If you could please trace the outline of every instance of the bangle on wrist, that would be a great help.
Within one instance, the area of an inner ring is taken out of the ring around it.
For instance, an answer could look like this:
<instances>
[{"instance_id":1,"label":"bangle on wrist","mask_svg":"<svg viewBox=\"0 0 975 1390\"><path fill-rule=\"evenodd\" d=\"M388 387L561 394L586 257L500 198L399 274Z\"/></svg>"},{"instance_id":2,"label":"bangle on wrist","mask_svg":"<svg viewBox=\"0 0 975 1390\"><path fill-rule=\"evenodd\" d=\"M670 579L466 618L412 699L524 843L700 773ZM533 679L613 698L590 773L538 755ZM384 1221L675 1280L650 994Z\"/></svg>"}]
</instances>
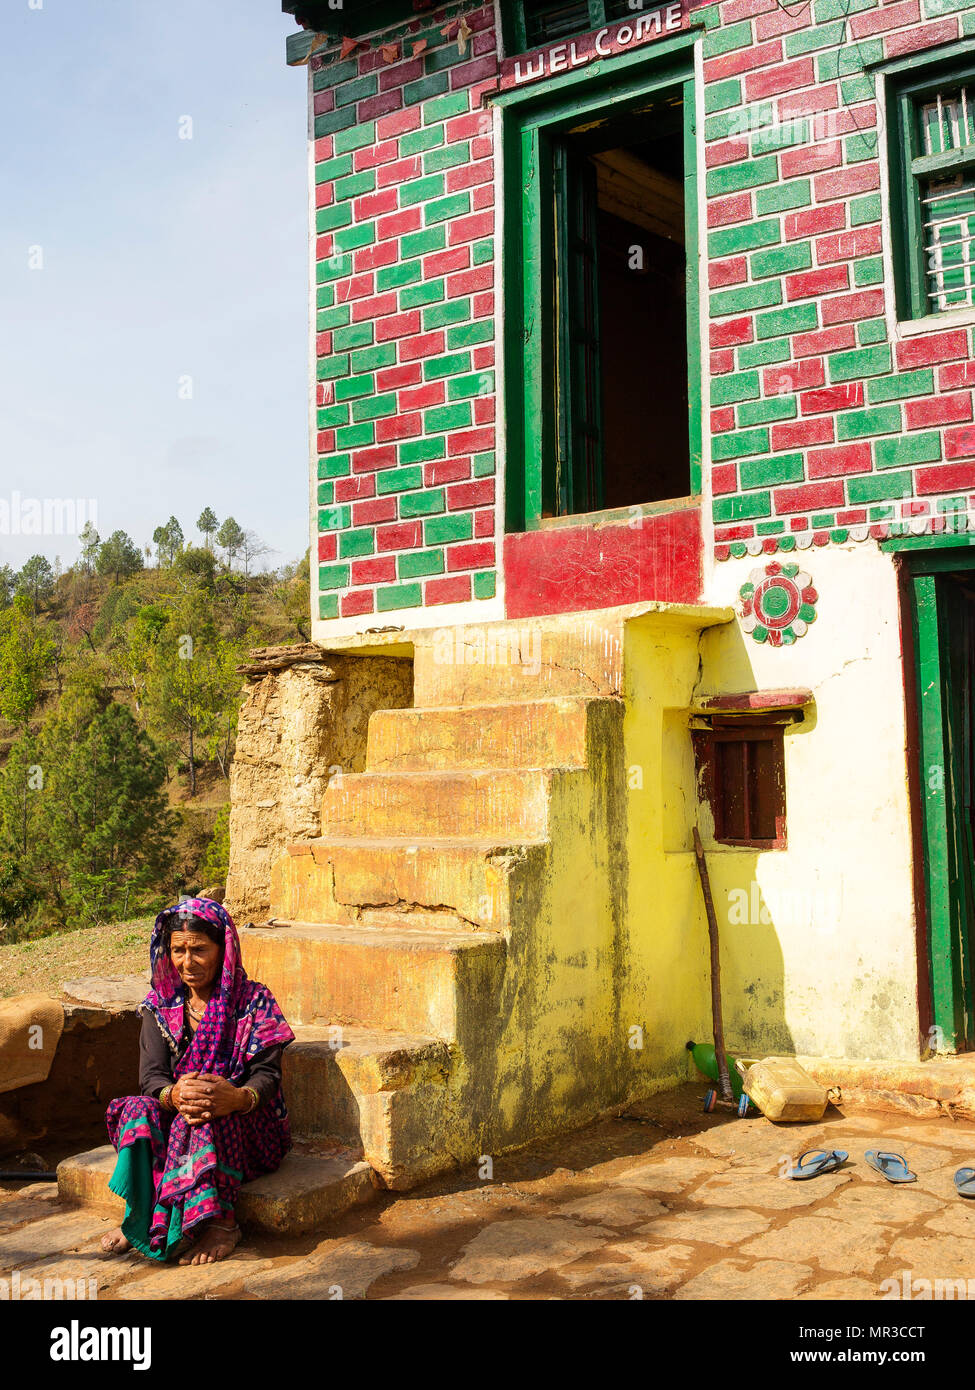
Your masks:
<instances>
[{"instance_id":1,"label":"bangle on wrist","mask_svg":"<svg viewBox=\"0 0 975 1390\"><path fill-rule=\"evenodd\" d=\"M253 1112L258 1106L260 1102L260 1096L254 1088L249 1086L244 1086L241 1089L250 1096L251 1100L247 1110L243 1113L248 1114Z\"/></svg>"}]
</instances>

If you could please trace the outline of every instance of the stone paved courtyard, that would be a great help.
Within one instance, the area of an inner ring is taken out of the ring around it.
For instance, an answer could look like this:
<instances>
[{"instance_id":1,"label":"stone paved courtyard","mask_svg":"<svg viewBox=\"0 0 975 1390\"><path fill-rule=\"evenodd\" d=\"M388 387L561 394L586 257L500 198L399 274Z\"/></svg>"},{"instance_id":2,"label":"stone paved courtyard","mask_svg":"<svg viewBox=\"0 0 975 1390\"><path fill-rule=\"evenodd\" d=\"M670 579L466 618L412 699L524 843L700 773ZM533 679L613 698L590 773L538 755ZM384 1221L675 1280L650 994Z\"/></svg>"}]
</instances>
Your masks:
<instances>
[{"instance_id":1,"label":"stone paved courtyard","mask_svg":"<svg viewBox=\"0 0 975 1390\"><path fill-rule=\"evenodd\" d=\"M951 1180L957 1167L975 1162L975 1124L833 1110L818 1125L788 1126L700 1113L701 1086L689 1086L567 1136L497 1160L490 1182L469 1170L408 1194L384 1194L372 1205L350 1212L331 1231L292 1240L250 1235L226 1263L198 1268L159 1267L136 1255L107 1258L98 1249L98 1237L113 1224L107 1215L61 1205L53 1184L10 1185L0 1190L0 1276L21 1279L95 1279L100 1299L322 1299L419 1300L630 1299L880 1299L885 1279L975 1279L975 1204L958 1199ZM848 1150L847 1169L800 1183L779 1177L783 1159L815 1146ZM914 1185L890 1186L862 1159L866 1148L902 1151L919 1179Z\"/></svg>"}]
</instances>

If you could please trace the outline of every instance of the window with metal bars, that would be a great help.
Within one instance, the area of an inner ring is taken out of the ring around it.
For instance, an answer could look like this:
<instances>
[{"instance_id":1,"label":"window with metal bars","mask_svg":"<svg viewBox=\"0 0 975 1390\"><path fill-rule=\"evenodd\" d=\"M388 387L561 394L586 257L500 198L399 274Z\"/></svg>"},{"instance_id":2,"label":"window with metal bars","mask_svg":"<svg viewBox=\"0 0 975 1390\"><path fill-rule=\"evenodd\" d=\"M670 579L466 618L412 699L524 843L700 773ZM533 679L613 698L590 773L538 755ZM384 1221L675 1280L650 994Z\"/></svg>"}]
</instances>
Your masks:
<instances>
[{"instance_id":1,"label":"window with metal bars","mask_svg":"<svg viewBox=\"0 0 975 1390\"><path fill-rule=\"evenodd\" d=\"M896 88L897 120L892 124L897 143L892 160L892 193L901 201L900 218L893 218L899 267L898 306L901 317L914 319L975 307L975 73L975 69L909 81Z\"/></svg>"},{"instance_id":2,"label":"window with metal bars","mask_svg":"<svg viewBox=\"0 0 975 1390\"><path fill-rule=\"evenodd\" d=\"M512 9L513 18L507 44L512 51L524 51L590 31L629 17L638 17L651 0L517 0Z\"/></svg>"}]
</instances>

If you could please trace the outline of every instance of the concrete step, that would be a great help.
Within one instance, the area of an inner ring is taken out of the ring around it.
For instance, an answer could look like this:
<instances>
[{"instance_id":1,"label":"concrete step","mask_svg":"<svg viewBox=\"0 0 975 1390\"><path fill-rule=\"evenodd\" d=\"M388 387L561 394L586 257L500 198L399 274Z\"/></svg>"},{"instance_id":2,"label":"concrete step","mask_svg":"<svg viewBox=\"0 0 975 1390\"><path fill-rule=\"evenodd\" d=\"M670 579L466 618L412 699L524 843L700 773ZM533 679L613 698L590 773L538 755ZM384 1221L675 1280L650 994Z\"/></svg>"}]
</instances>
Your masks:
<instances>
[{"instance_id":1,"label":"concrete step","mask_svg":"<svg viewBox=\"0 0 975 1390\"><path fill-rule=\"evenodd\" d=\"M426 837L451 836L469 838L498 836L515 840L544 838L547 833L549 804L554 772L546 768L513 770L400 772L369 772L345 775L330 782L322 801L322 830L324 836L407 836L411 833Z\"/></svg>"},{"instance_id":2,"label":"concrete step","mask_svg":"<svg viewBox=\"0 0 975 1390\"><path fill-rule=\"evenodd\" d=\"M335 1149L321 1152L289 1152L277 1171L242 1185L237 1210L240 1223L268 1232L293 1234L321 1230L353 1206L373 1200L379 1188L372 1170L366 1161ZM117 1153L110 1144L63 1160L57 1168L59 1195L67 1202L109 1212L121 1219L124 1214L124 1203L107 1188L115 1165Z\"/></svg>"},{"instance_id":3,"label":"concrete step","mask_svg":"<svg viewBox=\"0 0 975 1390\"><path fill-rule=\"evenodd\" d=\"M248 974L268 986L290 1023L323 1023L417 1033L447 1040L455 1039L464 1021L460 1015L477 1011L497 996L504 970L506 944L500 934L470 929L457 930L449 913L439 926L432 926L426 913L421 928L339 924L279 923L272 927L255 927L240 933L243 955Z\"/></svg>"},{"instance_id":4,"label":"concrete step","mask_svg":"<svg viewBox=\"0 0 975 1390\"><path fill-rule=\"evenodd\" d=\"M445 905L475 925L505 931L510 924L512 895L520 894L526 874L536 877L549 849L546 840L506 841L500 837L484 839L394 837L370 838L331 837L294 844L277 860L272 868L270 917L311 922L355 923L365 908L413 904L434 908Z\"/></svg>"},{"instance_id":5,"label":"concrete step","mask_svg":"<svg viewBox=\"0 0 975 1390\"><path fill-rule=\"evenodd\" d=\"M423 1035L331 1025L297 1025L295 1041L283 1053L283 1084L294 1132L306 1139L330 1138L361 1154L389 1188L407 1188L445 1167L443 1147L439 1142L452 1059L445 1042Z\"/></svg>"},{"instance_id":6,"label":"concrete step","mask_svg":"<svg viewBox=\"0 0 975 1390\"><path fill-rule=\"evenodd\" d=\"M592 701L582 697L555 697L550 699L425 709L408 708L373 712L369 723L366 765L368 772L539 768L550 766L581 768L586 765L588 713Z\"/></svg>"}]
</instances>

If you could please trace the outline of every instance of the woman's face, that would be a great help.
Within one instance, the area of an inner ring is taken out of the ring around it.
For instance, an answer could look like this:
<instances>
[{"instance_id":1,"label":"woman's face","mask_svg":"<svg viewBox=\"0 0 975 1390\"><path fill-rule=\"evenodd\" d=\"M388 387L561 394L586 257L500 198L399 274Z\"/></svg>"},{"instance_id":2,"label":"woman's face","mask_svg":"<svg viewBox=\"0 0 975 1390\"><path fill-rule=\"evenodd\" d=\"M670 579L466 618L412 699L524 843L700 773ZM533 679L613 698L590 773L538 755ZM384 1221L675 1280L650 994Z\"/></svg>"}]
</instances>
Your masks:
<instances>
[{"instance_id":1,"label":"woman's face","mask_svg":"<svg viewBox=\"0 0 975 1390\"><path fill-rule=\"evenodd\" d=\"M202 990L211 984L216 977L220 955L220 946L203 933L191 930L173 930L170 949L172 962L182 981L195 990Z\"/></svg>"}]
</instances>

